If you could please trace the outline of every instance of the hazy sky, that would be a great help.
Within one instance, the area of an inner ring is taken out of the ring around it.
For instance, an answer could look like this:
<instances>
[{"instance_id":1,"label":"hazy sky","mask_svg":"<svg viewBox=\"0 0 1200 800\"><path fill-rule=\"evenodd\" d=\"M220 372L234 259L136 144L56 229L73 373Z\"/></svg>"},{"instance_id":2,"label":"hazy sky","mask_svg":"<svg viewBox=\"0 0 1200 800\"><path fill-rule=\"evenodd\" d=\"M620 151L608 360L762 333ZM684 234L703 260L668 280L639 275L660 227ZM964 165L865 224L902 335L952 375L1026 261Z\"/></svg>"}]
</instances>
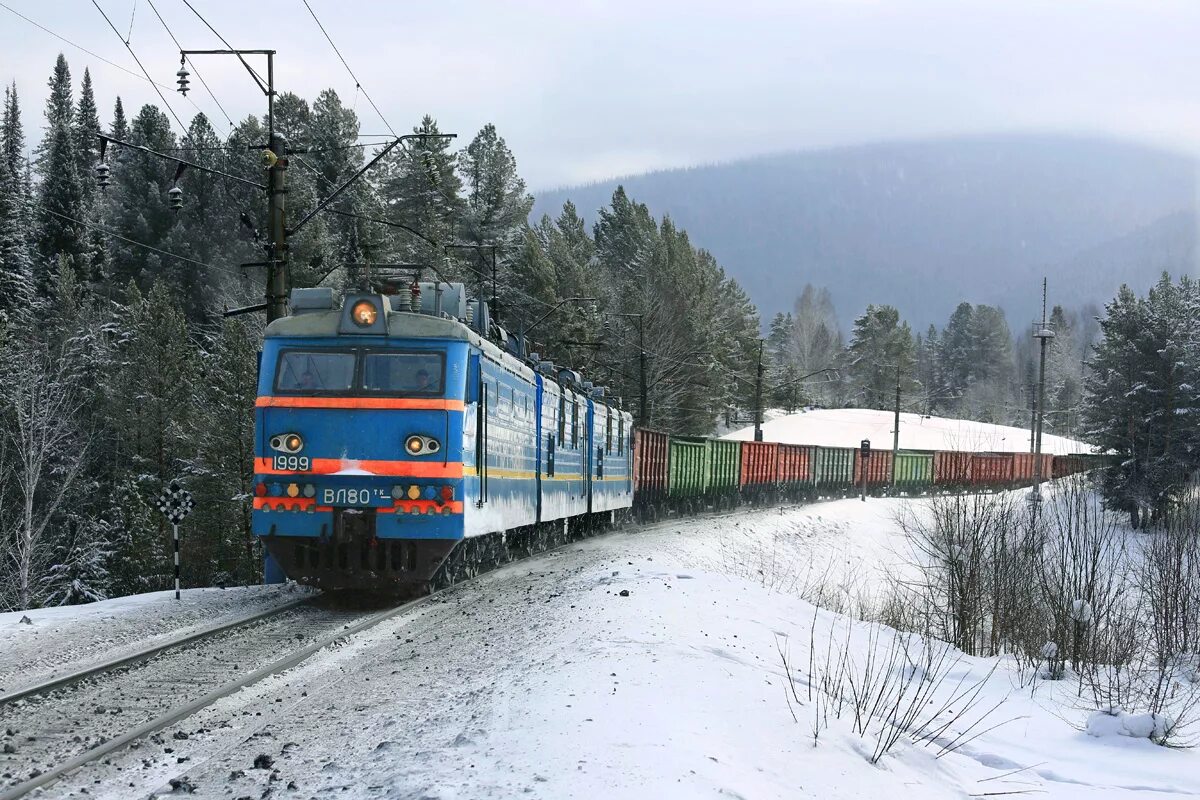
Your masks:
<instances>
[{"instance_id":1,"label":"hazy sky","mask_svg":"<svg viewBox=\"0 0 1200 800\"><path fill-rule=\"evenodd\" d=\"M1193 0L995 0L828 0L824 2L744 0L664 2L394 0L390 2L309 0L391 127L408 130L427 112L466 142L485 122L494 122L516 154L521 171L534 190L661 167L727 160L772 151L954 133L1037 130L1102 133L1151 141L1200 152L1200 3ZM278 86L310 98L331 86L360 114L364 134L388 131L328 46L301 0L191 0L198 10L236 47L275 49ZM178 52L146 0L98 0L121 33L114 34L90 0L0 0L64 37L136 72L138 68L122 42L133 18L131 46L156 80L173 88ZM15 78L24 99L27 136L40 136L46 82L58 51L66 53L76 81L90 66L106 125L114 96L120 93L131 116L145 102L159 102L150 84L71 47L0 7L0 79ZM264 100L235 59L207 58L199 68L233 119L264 111ZM152 0L177 37L189 49L222 46L180 0ZM225 131L225 121L194 77L191 98ZM185 122L197 109L172 92L167 97Z\"/></svg>"}]
</instances>

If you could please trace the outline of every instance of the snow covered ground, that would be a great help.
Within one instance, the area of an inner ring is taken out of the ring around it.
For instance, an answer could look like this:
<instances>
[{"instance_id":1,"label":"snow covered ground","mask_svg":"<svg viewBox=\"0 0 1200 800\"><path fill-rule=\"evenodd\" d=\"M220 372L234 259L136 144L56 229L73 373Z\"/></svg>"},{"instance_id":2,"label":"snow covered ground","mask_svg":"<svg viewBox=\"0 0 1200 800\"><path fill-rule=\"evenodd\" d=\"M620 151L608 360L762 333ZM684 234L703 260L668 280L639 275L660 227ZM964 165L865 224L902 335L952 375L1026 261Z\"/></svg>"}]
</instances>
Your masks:
<instances>
[{"instance_id":1,"label":"snow covered ground","mask_svg":"<svg viewBox=\"0 0 1200 800\"><path fill-rule=\"evenodd\" d=\"M928 743L902 737L886 756L870 762L883 724L871 724L861 737L846 706L839 719L829 698L809 688L846 649L861 672L870 653L885 654L894 634L814 607L794 594L825 575L849 596L906 560L891 514L910 500L844 501L798 508L734 513L621 531L505 568L431 599L418 608L216 705L108 764L88 767L58 785L52 797L88 788L92 797L145 796L183 778L198 797L609 798L942 798L1033 793L1059 798L1164 798L1200 795L1200 759L1193 751L1168 749L1125 736L1091 737L1083 731L1089 711L1077 703L1070 683L1041 683L1036 691L1022 687L1007 665L949 654L942 664L947 679L923 713L949 725ZM953 688L981 681L995 668L975 702L940 703ZM788 655L795 694L790 703L782 653ZM912 661L920 668L922 643L912 640ZM139 617L139 606L130 604L120 616ZM814 720L829 719L814 740Z\"/></svg>"},{"instance_id":2,"label":"snow covered ground","mask_svg":"<svg viewBox=\"0 0 1200 800\"><path fill-rule=\"evenodd\" d=\"M862 439L869 439L875 449L892 449L894 413L890 411L863 409L808 409L793 414L767 413L763 428L764 440L835 447L856 447ZM1000 452L1030 452L1030 432L1026 429L964 420L900 413L900 449L931 450L960 450ZM1090 446L1082 442L1054 435L1042 434L1043 453L1066 454L1091 452ZM727 434L723 438L745 440L753 439L753 425Z\"/></svg>"},{"instance_id":3,"label":"snow covered ground","mask_svg":"<svg viewBox=\"0 0 1200 800\"><path fill-rule=\"evenodd\" d=\"M16 689L127 655L176 637L273 608L308 594L310 590L293 585L196 589L184 590L177 602L172 591L148 593L89 604L0 613L0 692Z\"/></svg>"}]
</instances>

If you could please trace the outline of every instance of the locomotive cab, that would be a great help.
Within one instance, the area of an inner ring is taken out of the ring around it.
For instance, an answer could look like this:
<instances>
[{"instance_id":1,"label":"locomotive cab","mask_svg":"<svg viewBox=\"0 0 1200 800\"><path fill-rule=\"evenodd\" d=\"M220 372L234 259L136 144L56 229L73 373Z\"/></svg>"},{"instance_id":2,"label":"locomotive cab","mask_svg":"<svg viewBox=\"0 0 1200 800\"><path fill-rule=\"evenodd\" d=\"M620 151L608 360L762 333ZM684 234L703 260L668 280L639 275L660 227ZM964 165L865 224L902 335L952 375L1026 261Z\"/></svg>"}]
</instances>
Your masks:
<instances>
[{"instance_id":1,"label":"locomotive cab","mask_svg":"<svg viewBox=\"0 0 1200 800\"><path fill-rule=\"evenodd\" d=\"M253 529L287 577L318 586L372 590L422 589L463 534L463 486L462 427L469 328L455 319L394 310L387 295L349 294L339 309L330 290L298 290L293 293L293 315L271 323L265 336L257 399Z\"/></svg>"}]
</instances>

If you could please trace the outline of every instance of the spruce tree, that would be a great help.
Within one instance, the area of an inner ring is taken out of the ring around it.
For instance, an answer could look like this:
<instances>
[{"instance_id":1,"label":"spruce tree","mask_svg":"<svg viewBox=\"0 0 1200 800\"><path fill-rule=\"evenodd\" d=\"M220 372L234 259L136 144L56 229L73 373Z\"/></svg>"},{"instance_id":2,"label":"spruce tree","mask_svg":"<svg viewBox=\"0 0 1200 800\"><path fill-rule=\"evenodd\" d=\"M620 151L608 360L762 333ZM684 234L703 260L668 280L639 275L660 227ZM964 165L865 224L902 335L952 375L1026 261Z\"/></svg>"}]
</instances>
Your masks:
<instances>
[{"instance_id":1,"label":"spruce tree","mask_svg":"<svg viewBox=\"0 0 1200 800\"><path fill-rule=\"evenodd\" d=\"M0 142L2 146L0 156L5 160L9 173L18 179L25 174L26 159L24 151L25 141L17 89L15 82L10 87L6 85L2 122L0 122Z\"/></svg>"},{"instance_id":2,"label":"spruce tree","mask_svg":"<svg viewBox=\"0 0 1200 800\"><path fill-rule=\"evenodd\" d=\"M74 109L71 97L70 73L65 57L60 54L49 84L51 90L45 113L47 123L46 134L37 151L36 165L39 173L38 196L38 224L37 239L39 259L35 267L35 281L39 298L49 298L57 281L57 272L60 263L67 263L80 274L85 270L86 229L78 222L84 218L84 191L78 170L74 129Z\"/></svg>"},{"instance_id":3,"label":"spruce tree","mask_svg":"<svg viewBox=\"0 0 1200 800\"><path fill-rule=\"evenodd\" d=\"M1101 337L1088 364L1082 415L1088 437L1101 451L1119 454L1120 461L1105 472L1103 487L1110 505L1130 513L1134 528L1144 521L1143 511L1152 519L1159 519L1185 488L1190 474L1200 466L1200 435L1193 420L1200 418L1200 361L1195 344L1200 333L1196 312L1200 305L1197 283L1186 277L1175 285L1166 274L1144 299L1138 297L1124 285L1100 319Z\"/></svg>"},{"instance_id":4,"label":"spruce tree","mask_svg":"<svg viewBox=\"0 0 1200 800\"><path fill-rule=\"evenodd\" d=\"M517 244L524 239L533 200L517 170L516 161L503 138L498 135L494 125L488 123L457 158L465 194L458 236L463 243L496 246L497 274L501 307L513 307L517 305L515 294L508 289L513 285L512 255ZM480 263L473 253L466 256L474 263Z\"/></svg>"},{"instance_id":5,"label":"spruce tree","mask_svg":"<svg viewBox=\"0 0 1200 800\"><path fill-rule=\"evenodd\" d=\"M407 145L394 149L385 159L379 185L380 194L388 215L419 231L427 238L444 245L452 242L459 227L463 206L461 195L462 182L457 172L455 155L450 151L450 140L442 138L427 138L410 141ZM413 237L401 236L398 251L402 260L419 263L429 263L430 259L440 259L441 254L422 241ZM471 285L482 285L479 261L473 254L467 254L472 259L457 271ZM413 128L413 133L433 135L441 132L433 117L425 116L419 125Z\"/></svg>"},{"instance_id":6,"label":"spruce tree","mask_svg":"<svg viewBox=\"0 0 1200 800\"><path fill-rule=\"evenodd\" d=\"M74 117L73 128L77 171L80 177L85 205L91 206L96 189L95 169L99 159L99 142L98 135L102 132L89 71L86 67L81 83L79 103Z\"/></svg>"},{"instance_id":7,"label":"spruce tree","mask_svg":"<svg viewBox=\"0 0 1200 800\"><path fill-rule=\"evenodd\" d=\"M115 101L114 108L113 120L110 126L109 135L113 138L123 140L128 140L129 134L129 129L121 98L118 96Z\"/></svg>"},{"instance_id":8,"label":"spruce tree","mask_svg":"<svg viewBox=\"0 0 1200 800\"><path fill-rule=\"evenodd\" d=\"M847 364L861 407L884 410L893 406L897 367L899 367L902 394L911 396L916 388L913 379L916 364L914 344L908 322L900 322L899 313L893 306L868 305L865 313L856 319L851 341L847 351Z\"/></svg>"},{"instance_id":9,"label":"spruce tree","mask_svg":"<svg viewBox=\"0 0 1200 800\"><path fill-rule=\"evenodd\" d=\"M15 88L6 87L3 116L0 120L0 324L26 314L33 301L33 264L30 246L32 235L21 167L24 147Z\"/></svg>"}]
</instances>

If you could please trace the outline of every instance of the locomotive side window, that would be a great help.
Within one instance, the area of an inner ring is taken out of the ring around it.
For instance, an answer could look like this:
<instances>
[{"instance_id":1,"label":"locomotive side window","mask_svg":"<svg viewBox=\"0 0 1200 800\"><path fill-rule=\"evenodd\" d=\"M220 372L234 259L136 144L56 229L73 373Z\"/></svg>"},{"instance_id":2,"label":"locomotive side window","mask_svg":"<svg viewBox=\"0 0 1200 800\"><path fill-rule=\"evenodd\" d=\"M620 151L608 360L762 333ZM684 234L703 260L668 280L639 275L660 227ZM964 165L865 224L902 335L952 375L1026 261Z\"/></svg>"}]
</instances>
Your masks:
<instances>
[{"instance_id":1,"label":"locomotive side window","mask_svg":"<svg viewBox=\"0 0 1200 800\"><path fill-rule=\"evenodd\" d=\"M605 414L606 423L605 426L605 451L611 453L612 451L612 410L606 407Z\"/></svg>"},{"instance_id":2,"label":"locomotive side window","mask_svg":"<svg viewBox=\"0 0 1200 800\"><path fill-rule=\"evenodd\" d=\"M578 449L579 443L578 439L579 427L578 402L576 398L572 398L572 412L571 431L572 447Z\"/></svg>"},{"instance_id":3,"label":"locomotive side window","mask_svg":"<svg viewBox=\"0 0 1200 800\"><path fill-rule=\"evenodd\" d=\"M624 418L619 416L618 423L618 438L617 442L618 450L617 448L618 455L623 454L624 432Z\"/></svg>"},{"instance_id":4,"label":"locomotive side window","mask_svg":"<svg viewBox=\"0 0 1200 800\"><path fill-rule=\"evenodd\" d=\"M558 443L560 447L566 444L566 395L565 391L559 395L558 418Z\"/></svg>"},{"instance_id":5,"label":"locomotive side window","mask_svg":"<svg viewBox=\"0 0 1200 800\"><path fill-rule=\"evenodd\" d=\"M369 351L365 355L363 373L363 390L370 392L410 395L439 395L443 393L444 354L437 352L403 352Z\"/></svg>"},{"instance_id":6,"label":"locomotive side window","mask_svg":"<svg viewBox=\"0 0 1200 800\"><path fill-rule=\"evenodd\" d=\"M324 392L344 392L350 390L354 382L355 356L352 352L336 351L317 351L283 350L279 359L275 382L275 391L295 393Z\"/></svg>"}]
</instances>

